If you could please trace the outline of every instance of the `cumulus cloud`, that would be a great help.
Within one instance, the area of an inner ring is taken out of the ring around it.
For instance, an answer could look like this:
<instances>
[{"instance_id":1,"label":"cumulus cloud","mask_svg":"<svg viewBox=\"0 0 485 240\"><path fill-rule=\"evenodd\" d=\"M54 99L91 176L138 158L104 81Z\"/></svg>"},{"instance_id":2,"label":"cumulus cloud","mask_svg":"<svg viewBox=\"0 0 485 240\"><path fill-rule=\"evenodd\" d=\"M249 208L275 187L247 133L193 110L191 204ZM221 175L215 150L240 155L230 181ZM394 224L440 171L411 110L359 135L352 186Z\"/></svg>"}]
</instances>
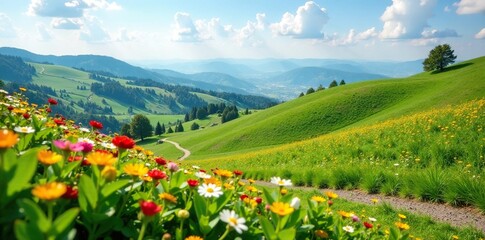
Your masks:
<instances>
[{"instance_id":1,"label":"cumulus cloud","mask_svg":"<svg viewBox=\"0 0 485 240\"><path fill-rule=\"evenodd\" d=\"M232 26L230 25L222 25L219 18L213 18L209 21L205 20L197 20L195 21L195 25L196 29L199 34L198 37L202 40L207 40L211 39L224 38L229 36L229 34L233 32Z\"/></svg>"},{"instance_id":2,"label":"cumulus cloud","mask_svg":"<svg viewBox=\"0 0 485 240\"><path fill-rule=\"evenodd\" d=\"M72 18L77 18L82 17L87 9L97 9L116 10L120 10L122 7L115 2L109 2L105 0L44 0L31 0L28 9L27 14L34 16L49 17Z\"/></svg>"},{"instance_id":3,"label":"cumulus cloud","mask_svg":"<svg viewBox=\"0 0 485 240\"><path fill-rule=\"evenodd\" d=\"M419 38L424 28L428 26L427 21L432 15L433 8L435 7L437 0L393 0L392 5L388 6L381 17L381 21L384 23L383 28L380 34L380 37L385 39L412 38Z\"/></svg>"},{"instance_id":4,"label":"cumulus cloud","mask_svg":"<svg viewBox=\"0 0 485 240\"><path fill-rule=\"evenodd\" d=\"M424 30L421 34L423 38L442 38L453 37L457 37L459 36L455 30L451 29L440 30L434 29L426 29L428 30Z\"/></svg>"},{"instance_id":5,"label":"cumulus cloud","mask_svg":"<svg viewBox=\"0 0 485 240\"><path fill-rule=\"evenodd\" d=\"M199 33L192 19L191 18L190 14L183 12L177 12L174 17L175 25L174 23L172 34L172 39L173 41L182 42L197 42L201 40L199 37Z\"/></svg>"},{"instance_id":6,"label":"cumulus cloud","mask_svg":"<svg viewBox=\"0 0 485 240\"><path fill-rule=\"evenodd\" d=\"M42 41L47 41L51 39L52 39L51 33L50 32L45 25L41 23L37 23L36 26L38 37L39 40Z\"/></svg>"},{"instance_id":7,"label":"cumulus cloud","mask_svg":"<svg viewBox=\"0 0 485 240\"><path fill-rule=\"evenodd\" d=\"M456 13L459 14L468 14L485 13L485 1L481 0L461 0L453 5L457 7Z\"/></svg>"},{"instance_id":8,"label":"cumulus cloud","mask_svg":"<svg viewBox=\"0 0 485 240\"><path fill-rule=\"evenodd\" d=\"M330 45L335 46L342 46L356 44L359 42L373 38L377 36L378 36L378 34L375 27L373 27L359 33L357 33L355 29L350 29L348 34L343 38L341 38L336 34L335 34L330 37L325 40L331 43L330 44Z\"/></svg>"},{"instance_id":9,"label":"cumulus cloud","mask_svg":"<svg viewBox=\"0 0 485 240\"><path fill-rule=\"evenodd\" d=\"M323 26L327 23L328 19L327 12L325 8L321 8L319 5L312 1L310 1L305 3L305 5L299 7L295 15L287 12L283 15L281 20L277 23L271 24L270 29L276 34L286 36L291 36L295 38L323 38Z\"/></svg>"},{"instance_id":10,"label":"cumulus cloud","mask_svg":"<svg viewBox=\"0 0 485 240\"><path fill-rule=\"evenodd\" d=\"M476 39L485 39L485 28L482 28L475 36Z\"/></svg>"},{"instance_id":11,"label":"cumulus cloud","mask_svg":"<svg viewBox=\"0 0 485 240\"><path fill-rule=\"evenodd\" d=\"M415 39L411 40L411 45L414 46L433 46L438 44L439 43L439 39L435 38L431 38L425 39L427 38L423 38L421 39Z\"/></svg>"},{"instance_id":12,"label":"cumulus cloud","mask_svg":"<svg viewBox=\"0 0 485 240\"><path fill-rule=\"evenodd\" d=\"M81 40L92 43L101 43L108 42L112 41L112 38L107 30L102 27L102 23L96 18L92 17L89 17L84 23L81 31L79 36Z\"/></svg>"},{"instance_id":13,"label":"cumulus cloud","mask_svg":"<svg viewBox=\"0 0 485 240\"><path fill-rule=\"evenodd\" d=\"M73 30L77 30L80 29L83 23L84 22L80 19L76 18L54 18L51 22L51 27L57 29Z\"/></svg>"},{"instance_id":14,"label":"cumulus cloud","mask_svg":"<svg viewBox=\"0 0 485 240\"><path fill-rule=\"evenodd\" d=\"M125 28L121 28L116 35L115 40L119 42L123 42L136 40L137 38L137 37L134 33L130 32Z\"/></svg>"},{"instance_id":15,"label":"cumulus cloud","mask_svg":"<svg viewBox=\"0 0 485 240\"><path fill-rule=\"evenodd\" d=\"M256 22L248 21L244 27L235 31L236 32L234 38L239 46L250 46L254 47L261 46L264 42L261 36L259 36L259 33L265 30L266 26L265 19L266 15L263 13L258 13L256 16Z\"/></svg>"},{"instance_id":16,"label":"cumulus cloud","mask_svg":"<svg viewBox=\"0 0 485 240\"><path fill-rule=\"evenodd\" d=\"M15 38L17 35L17 33L15 29L12 21L6 14L2 13L0 13L0 37L5 38Z\"/></svg>"}]
</instances>

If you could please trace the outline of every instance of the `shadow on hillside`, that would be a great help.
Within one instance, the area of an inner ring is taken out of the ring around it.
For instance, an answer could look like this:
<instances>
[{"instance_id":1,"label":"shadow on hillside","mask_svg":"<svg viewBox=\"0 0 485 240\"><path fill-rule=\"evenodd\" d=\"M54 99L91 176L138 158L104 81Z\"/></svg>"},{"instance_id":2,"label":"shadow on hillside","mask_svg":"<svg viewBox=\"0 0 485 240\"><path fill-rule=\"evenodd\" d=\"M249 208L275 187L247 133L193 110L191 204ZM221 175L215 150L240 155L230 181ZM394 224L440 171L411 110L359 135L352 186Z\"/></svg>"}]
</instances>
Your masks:
<instances>
[{"instance_id":1,"label":"shadow on hillside","mask_svg":"<svg viewBox=\"0 0 485 240\"><path fill-rule=\"evenodd\" d=\"M458 64L448 67L444 68L443 71L438 71L436 70L431 73L431 74L435 74L451 71L459 69L472 65L474 63L460 63L462 64Z\"/></svg>"},{"instance_id":2,"label":"shadow on hillside","mask_svg":"<svg viewBox=\"0 0 485 240\"><path fill-rule=\"evenodd\" d=\"M137 141L137 144L150 144L158 141L158 138L146 138L148 139L144 139L142 142L141 140Z\"/></svg>"}]
</instances>

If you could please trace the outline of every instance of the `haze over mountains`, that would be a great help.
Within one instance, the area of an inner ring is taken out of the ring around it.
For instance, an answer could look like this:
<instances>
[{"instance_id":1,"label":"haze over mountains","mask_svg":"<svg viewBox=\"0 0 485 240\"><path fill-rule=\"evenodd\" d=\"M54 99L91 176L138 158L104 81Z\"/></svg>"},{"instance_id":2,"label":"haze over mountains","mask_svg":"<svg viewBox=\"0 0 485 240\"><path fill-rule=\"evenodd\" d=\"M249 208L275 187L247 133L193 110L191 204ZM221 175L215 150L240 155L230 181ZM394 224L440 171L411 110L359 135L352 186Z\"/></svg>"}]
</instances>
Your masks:
<instances>
[{"instance_id":1,"label":"haze over mountains","mask_svg":"<svg viewBox=\"0 0 485 240\"><path fill-rule=\"evenodd\" d=\"M125 77L134 77L144 79L150 79L164 83L189 86L207 90L231 92L243 94L257 94L284 100L295 98L300 92L304 92L310 87L316 88L320 84L327 88L332 80L345 80L346 83L392 77L404 77L420 72L422 68L422 60L403 62L379 62L326 59L232 59L153 61L138 61L131 64L108 56L90 55L67 56L39 55L22 49L4 47L0 49L0 54L22 57L26 61L54 64L93 71L110 73L116 76Z\"/></svg>"}]
</instances>

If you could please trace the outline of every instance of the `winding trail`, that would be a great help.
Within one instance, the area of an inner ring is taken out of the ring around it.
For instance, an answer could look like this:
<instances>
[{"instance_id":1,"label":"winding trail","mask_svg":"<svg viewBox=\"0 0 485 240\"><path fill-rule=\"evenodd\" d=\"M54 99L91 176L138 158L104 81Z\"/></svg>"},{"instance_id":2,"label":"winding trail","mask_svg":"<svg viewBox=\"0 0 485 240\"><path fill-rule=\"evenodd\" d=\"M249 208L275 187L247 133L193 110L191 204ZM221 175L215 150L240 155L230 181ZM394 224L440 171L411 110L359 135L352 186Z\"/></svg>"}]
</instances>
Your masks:
<instances>
[{"instance_id":1,"label":"winding trail","mask_svg":"<svg viewBox=\"0 0 485 240\"><path fill-rule=\"evenodd\" d=\"M167 142L174 145L177 149L181 150L184 154L183 156L178 159L179 160L183 160L187 158L191 155L191 152L189 150L182 147L181 147L179 143L172 141L171 141L166 138L162 139L163 142Z\"/></svg>"},{"instance_id":2,"label":"winding trail","mask_svg":"<svg viewBox=\"0 0 485 240\"><path fill-rule=\"evenodd\" d=\"M303 187L295 186L291 188L310 191L313 190L317 190L323 193L327 191L331 191L337 193L339 197L350 201L371 205L373 204L371 200L373 198L379 199L380 203L389 203L393 208L398 209L406 210L410 212L429 216L435 220L448 223L453 226L459 227L472 226L480 230L485 233L485 215L481 213L478 209L470 207L453 207L449 205L436 203L423 202L416 199L402 198L391 196L387 196L380 194L368 194L361 190L345 190L325 189L321 189L310 187ZM268 182L261 181L257 181L256 184L263 186L276 186Z\"/></svg>"}]
</instances>

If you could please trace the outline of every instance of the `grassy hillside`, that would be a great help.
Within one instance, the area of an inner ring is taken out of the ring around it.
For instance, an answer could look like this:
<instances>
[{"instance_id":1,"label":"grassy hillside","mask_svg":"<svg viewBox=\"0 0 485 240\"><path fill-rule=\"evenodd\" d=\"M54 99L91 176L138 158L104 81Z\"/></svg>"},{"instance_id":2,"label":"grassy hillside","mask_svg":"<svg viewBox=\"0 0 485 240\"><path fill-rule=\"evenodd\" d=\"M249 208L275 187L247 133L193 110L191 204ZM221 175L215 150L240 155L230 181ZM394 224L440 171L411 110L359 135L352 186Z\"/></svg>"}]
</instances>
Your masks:
<instances>
[{"instance_id":1,"label":"grassy hillside","mask_svg":"<svg viewBox=\"0 0 485 240\"><path fill-rule=\"evenodd\" d=\"M452 66L442 73L422 73L408 78L381 80L362 82L341 86L314 93L231 122L199 132L184 134L171 138L191 150L195 158L201 158L209 155L240 151L287 143L311 138L345 128L365 125L388 119L435 108L443 107L449 104L457 104L469 100L485 97L485 56Z\"/></svg>"}]
</instances>

